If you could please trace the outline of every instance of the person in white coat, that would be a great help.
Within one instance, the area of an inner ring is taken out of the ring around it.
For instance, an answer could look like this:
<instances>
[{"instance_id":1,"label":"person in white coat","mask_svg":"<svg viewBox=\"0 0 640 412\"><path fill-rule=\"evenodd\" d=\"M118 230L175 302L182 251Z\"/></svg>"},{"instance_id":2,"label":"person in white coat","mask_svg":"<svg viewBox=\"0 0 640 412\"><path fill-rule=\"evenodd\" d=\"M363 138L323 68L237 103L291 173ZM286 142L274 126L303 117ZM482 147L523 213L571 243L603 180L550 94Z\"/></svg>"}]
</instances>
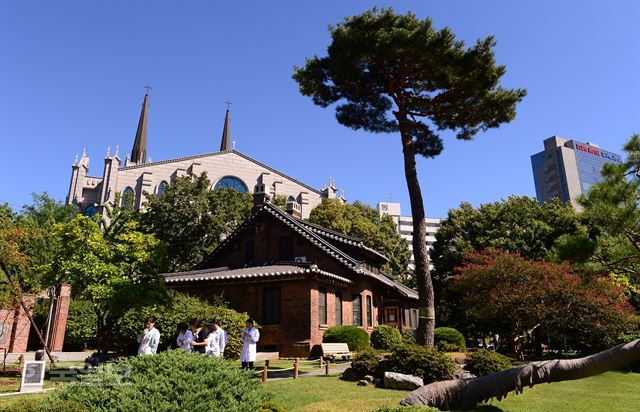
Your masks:
<instances>
[{"instance_id":1,"label":"person in white coat","mask_svg":"<svg viewBox=\"0 0 640 412\"><path fill-rule=\"evenodd\" d=\"M140 344L138 350L138 356L147 355L151 355L156 354L160 338L160 333L155 327L156 320L153 316L146 319L145 328L141 333L138 338L138 343Z\"/></svg>"},{"instance_id":2,"label":"person in white coat","mask_svg":"<svg viewBox=\"0 0 640 412\"><path fill-rule=\"evenodd\" d=\"M223 330L219 326L215 320L206 325L209 332L206 341L207 342L206 351L207 354L212 356L221 357L223 354L225 345L224 338L224 334Z\"/></svg>"},{"instance_id":3,"label":"person in white coat","mask_svg":"<svg viewBox=\"0 0 640 412\"><path fill-rule=\"evenodd\" d=\"M254 327L254 323L253 319L248 319L246 322L246 327L243 331L241 336L241 340L243 343L243 347L241 355L241 361L243 369L253 369L256 356L256 345L259 340L260 334L258 330Z\"/></svg>"},{"instance_id":4,"label":"person in white coat","mask_svg":"<svg viewBox=\"0 0 640 412\"><path fill-rule=\"evenodd\" d=\"M179 332L176 340L177 348L191 352L191 346L190 344L193 339L193 334L186 323L181 323L178 328Z\"/></svg>"}]
</instances>

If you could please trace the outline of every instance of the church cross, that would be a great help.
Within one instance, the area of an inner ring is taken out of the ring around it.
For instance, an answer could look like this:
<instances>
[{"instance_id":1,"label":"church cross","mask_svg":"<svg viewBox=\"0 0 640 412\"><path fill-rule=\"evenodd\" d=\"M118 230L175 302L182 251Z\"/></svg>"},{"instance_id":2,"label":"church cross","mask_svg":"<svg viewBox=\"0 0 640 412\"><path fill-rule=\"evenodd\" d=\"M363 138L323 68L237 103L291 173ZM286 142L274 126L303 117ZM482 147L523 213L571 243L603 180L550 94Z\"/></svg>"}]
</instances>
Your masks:
<instances>
[{"instance_id":1,"label":"church cross","mask_svg":"<svg viewBox=\"0 0 640 412\"><path fill-rule=\"evenodd\" d=\"M149 85L149 83L146 83L148 84L144 86L144 87L146 90L146 94L148 95L149 90L153 88Z\"/></svg>"},{"instance_id":2,"label":"church cross","mask_svg":"<svg viewBox=\"0 0 640 412\"><path fill-rule=\"evenodd\" d=\"M227 106L227 110L231 109L230 108L230 106L232 103L229 98L228 98L226 102L224 102Z\"/></svg>"}]
</instances>

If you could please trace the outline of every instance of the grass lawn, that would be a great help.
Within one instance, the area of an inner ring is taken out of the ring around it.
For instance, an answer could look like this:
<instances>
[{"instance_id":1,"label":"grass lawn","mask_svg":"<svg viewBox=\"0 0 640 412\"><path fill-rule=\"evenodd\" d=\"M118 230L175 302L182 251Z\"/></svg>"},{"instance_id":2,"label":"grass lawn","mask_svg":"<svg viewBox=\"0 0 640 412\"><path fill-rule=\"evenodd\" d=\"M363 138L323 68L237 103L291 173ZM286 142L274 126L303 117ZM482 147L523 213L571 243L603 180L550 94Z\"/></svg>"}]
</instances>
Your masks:
<instances>
[{"instance_id":1,"label":"grass lawn","mask_svg":"<svg viewBox=\"0 0 640 412\"><path fill-rule=\"evenodd\" d=\"M511 394L502 401L491 401L488 405L477 409L482 411L527 412L574 412L604 411L609 412L636 411L640 410L640 374L630 374L615 372L610 372L595 377L574 381L538 385L532 388L526 388L521 396ZM302 411L343 411L347 412L368 411L380 406L397 405L407 392L357 386L355 383L342 381L335 376L304 377L297 380L288 379L268 382L265 388L274 395L274 400L284 406L289 412Z\"/></svg>"}]
</instances>

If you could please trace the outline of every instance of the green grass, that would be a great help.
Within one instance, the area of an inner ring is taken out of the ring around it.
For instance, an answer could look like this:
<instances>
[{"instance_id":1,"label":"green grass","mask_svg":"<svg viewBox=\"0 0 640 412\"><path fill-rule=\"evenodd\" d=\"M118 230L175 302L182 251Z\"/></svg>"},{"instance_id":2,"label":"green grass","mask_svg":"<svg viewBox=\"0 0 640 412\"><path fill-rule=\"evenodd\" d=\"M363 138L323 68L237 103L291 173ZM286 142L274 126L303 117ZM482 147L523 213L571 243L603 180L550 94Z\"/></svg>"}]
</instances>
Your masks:
<instances>
[{"instance_id":1,"label":"green grass","mask_svg":"<svg viewBox=\"0 0 640 412\"><path fill-rule=\"evenodd\" d=\"M640 374L629 374L617 372L611 372L601 375L576 381L537 385L532 388L525 388L524 393L520 395L509 394L507 398L501 401L494 400L477 410L483 411L526 412L597 412L604 411L609 412L638 411L640 404ZM265 387L274 397L274 401L284 406L289 412L304 411L314 412L325 411L343 411L347 412L368 411L377 407L396 405L408 392L357 386L355 383L342 381L333 376L305 377L296 380L288 379L268 382Z\"/></svg>"}]
</instances>

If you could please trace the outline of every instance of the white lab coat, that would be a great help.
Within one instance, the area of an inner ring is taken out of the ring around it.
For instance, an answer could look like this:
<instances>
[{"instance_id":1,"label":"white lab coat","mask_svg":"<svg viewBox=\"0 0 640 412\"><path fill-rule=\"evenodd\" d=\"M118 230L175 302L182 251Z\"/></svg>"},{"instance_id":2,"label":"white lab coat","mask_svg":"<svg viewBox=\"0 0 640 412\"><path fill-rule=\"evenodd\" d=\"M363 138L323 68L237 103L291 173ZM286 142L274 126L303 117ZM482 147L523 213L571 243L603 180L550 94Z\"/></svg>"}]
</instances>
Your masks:
<instances>
[{"instance_id":1,"label":"white lab coat","mask_svg":"<svg viewBox=\"0 0 640 412\"><path fill-rule=\"evenodd\" d=\"M160 338L160 333L155 327L150 330L145 328L138 338L140 345L138 349L138 356L156 354Z\"/></svg>"},{"instance_id":2,"label":"white lab coat","mask_svg":"<svg viewBox=\"0 0 640 412\"><path fill-rule=\"evenodd\" d=\"M187 329L188 330L184 332L180 332L176 340L178 348L179 349L188 350L186 351L191 351L191 344L190 344L193 339L193 334L191 330Z\"/></svg>"},{"instance_id":3,"label":"white lab coat","mask_svg":"<svg viewBox=\"0 0 640 412\"><path fill-rule=\"evenodd\" d=\"M225 346L225 335L222 329L219 328L215 331L210 333L207 338L207 342L206 353L218 357L223 354Z\"/></svg>"},{"instance_id":4,"label":"white lab coat","mask_svg":"<svg viewBox=\"0 0 640 412\"><path fill-rule=\"evenodd\" d=\"M259 340L260 335L259 331L255 328L245 328L241 336L241 340L243 341L243 347L241 355L241 362L255 362L256 356L256 344Z\"/></svg>"}]
</instances>

